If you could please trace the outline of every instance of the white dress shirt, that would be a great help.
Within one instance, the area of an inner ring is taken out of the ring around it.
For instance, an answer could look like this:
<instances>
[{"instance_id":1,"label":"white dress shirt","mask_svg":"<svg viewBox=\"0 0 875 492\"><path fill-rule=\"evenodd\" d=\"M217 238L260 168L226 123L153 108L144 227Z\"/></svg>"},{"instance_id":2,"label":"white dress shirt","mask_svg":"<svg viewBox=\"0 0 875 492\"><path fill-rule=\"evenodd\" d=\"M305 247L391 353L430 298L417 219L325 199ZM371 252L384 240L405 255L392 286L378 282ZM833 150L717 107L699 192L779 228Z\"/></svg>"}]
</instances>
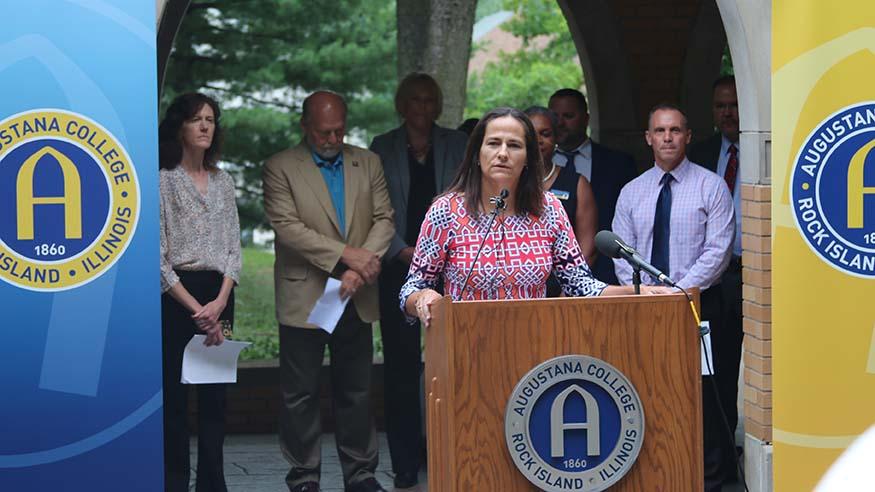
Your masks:
<instances>
[{"instance_id":1,"label":"white dress shirt","mask_svg":"<svg viewBox=\"0 0 875 492\"><path fill-rule=\"evenodd\" d=\"M574 154L574 165L576 170L579 175L584 176L587 180L591 182L592 174L592 148L591 141L588 137L579 147L567 152ZM567 164L568 158L558 151L553 153L553 162L559 167L564 168Z\"/></svg>"}]
</instances>

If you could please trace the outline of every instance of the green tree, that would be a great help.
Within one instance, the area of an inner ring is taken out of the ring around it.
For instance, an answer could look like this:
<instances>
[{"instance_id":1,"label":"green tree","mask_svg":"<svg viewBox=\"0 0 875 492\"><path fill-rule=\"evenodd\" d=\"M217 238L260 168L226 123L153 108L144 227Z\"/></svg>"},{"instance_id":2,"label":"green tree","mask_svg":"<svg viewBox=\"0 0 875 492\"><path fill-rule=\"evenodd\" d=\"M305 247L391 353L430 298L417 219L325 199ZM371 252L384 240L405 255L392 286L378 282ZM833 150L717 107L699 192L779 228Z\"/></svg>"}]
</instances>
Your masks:
<instances>
[{"instance_id":1,"label":"green tree","mask_svg":"<svg viewBox=\"0 0 875 492\"><path fill-rule=\"evenodd\" d=\"M320 88L331 89L345 95L349 104L348 134L359 143L368 143L371 137L396 125L392 97L396 82L395 2L382 0L333 0L329 5L308 0L268 0L250 1L219 0L192 2L178 34L169 62L162 100L161 114L172 99L182 92L202 91L216 97L223 109L222 124L225 130L224 161L238 182L238 202L242 226L246 228L264 224L260 183L261 165L268 156L299 141L301 137L298 121L301 101L307 93Z\"/></svg>"},{"instance_id":2,"label":"green tree","mask_svg":"<svg viewBox=\"0 0 875 492\"><path fill-rule=\"evenodd\" d=\"M734 75L734 69L732 61L731 55L728 44L724 50L721 61L721 67L720 74L721 76L730 75Z\"/></svg>"},{"instance_id":3,"label":"green tree","mask_svg":"<svg viewBox=\"0 0 875 492\"><path fill-rule=\"evenodd\" d=\"M504 0L477 0L475 19L477 21L481 20L485 16L493 14L503 9Z\"/></svg>"},{"instance_id":4,"label":"green tree","mask_svg":"<svg viewBox=\"0 0 875 492\"><path fill-rule=\"evenodd\" d=\"M579 87L583 85L582 70L578 62L577 53L564 17L555 0L504 0L504 9L516 13L513 18L502 25L502 29L522 39L522 47L516 53L501 53L498 61L489 63L482 72L469 77L467 102L465 118L479 118L485 112L498 106L512 106L522 109L531 105L546 105L548 98L556 89L564 87Z\"/></svg>"},{"instance_id":5,"label":"green tree","mask_svg":"<svg viewBox=\"0 0 875 492\"><path fill-rule=\"evenodd\" d=\"M399 79L414 71L428 73L433 76L440 86L443 94L442 111L438 121L443 126L456 126L461 121L464 111L468 70L471 48L471 39L477 0L397 0L398 68Z\"/></svg>"}]
</instances>

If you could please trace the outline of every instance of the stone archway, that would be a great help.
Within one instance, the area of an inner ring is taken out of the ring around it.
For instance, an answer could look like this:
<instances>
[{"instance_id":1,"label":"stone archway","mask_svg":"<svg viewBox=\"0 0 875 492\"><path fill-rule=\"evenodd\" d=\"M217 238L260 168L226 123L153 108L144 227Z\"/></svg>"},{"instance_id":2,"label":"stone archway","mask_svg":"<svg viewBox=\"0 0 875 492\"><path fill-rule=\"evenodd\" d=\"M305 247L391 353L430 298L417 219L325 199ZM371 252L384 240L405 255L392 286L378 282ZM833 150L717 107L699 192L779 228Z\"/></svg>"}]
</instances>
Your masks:
<instances>
[{"instance_id":1,"label":"stone archway","mask_svg":"<svg viewBox=\"0 0 875 492\"><path fill-rule=\"evenodd\" d=\"M726 37L717 4L714 0L706 0L701 3L691 31L685 54L680 92L680 103L686 110L694 142L711 136L713 132L713 121L711 109L712 83L719 76L722 57L726 44Z\"/></svg>"},{"instance_id":2,"label":"stone archway","mask_svg":"<svg viewBox=\"0 0 875 492\"><path fill-rule=\"evenodd\" d=\"M607 145L633 154L639 163L647 167L652 160L652 155L643 138L648 111L655 103L678 101L683 98L682 83L685 63L695 63L693 59L688 60L688 40L702 38L706 33L693 31L697 18L714 19L716 8L701 13L702 0L677 0L669 5L657 6L643 0L558 0L566 17L581 59L590 96L590 105L594 138ZM714 65L715 75L719 67L719 53ZM710 93L705 106L705 112L710 106ZM710 132L710 124L704 127ZM710 80L705 84L710 88Z\"/></svg>"},{"instance_id":3,"label":"stone archway","mask_svg":"<svg viewBox=\"0 0 875 492\"><path fill-rule=\"evenodd\" d=\"M743 176L747 176L746 183L753 184L770 184L770 169L769 154L771 138L771 3L754 2L739 0L716 0L732 56L738 93L741 134L741 145L745 147L746 153L749 158L742 161Z\"/></svg>"},{"instance_id":4,"label":"stone archway","mask_svg":"<svg viewBox=\"0 0 875 492\"><path fill-rule=\"evenodd\" d=\"M772 366L771 343L771 177L770 166L771 128L771 3L742 0L717 0L733 63L739 102L742 194L742 228L744 299L744 383L740 390L744 394L745 458L746 480L751 491L772 491L772 391L771 380Z\"/></svg>"},{"instance_id":5,"label":"stone archway","mask_svg":"<svg viewBox=\"0 0 875 492\"><path fill-rule=\"evenodd\" d=\"M609 2L602 0L557 0L566 18L581 61L588 94L591 132L594 139L611 147L620 148L638 147L643 145L637 121L637 99L638 89L631 75L626 56L621 44L620 30Z\"/></svg>"},{"instance_id":6,"label":"stone archway","mask_svg":"<svg viewBox=\"0 0 875 492\"><path fill-rule=\"evenodd\" d=\"M181 25L191 0L156 0L157 50L158 86L159 100L163 88L165 72L172 48L175 37Z\"/></svg>"}]
</instances>

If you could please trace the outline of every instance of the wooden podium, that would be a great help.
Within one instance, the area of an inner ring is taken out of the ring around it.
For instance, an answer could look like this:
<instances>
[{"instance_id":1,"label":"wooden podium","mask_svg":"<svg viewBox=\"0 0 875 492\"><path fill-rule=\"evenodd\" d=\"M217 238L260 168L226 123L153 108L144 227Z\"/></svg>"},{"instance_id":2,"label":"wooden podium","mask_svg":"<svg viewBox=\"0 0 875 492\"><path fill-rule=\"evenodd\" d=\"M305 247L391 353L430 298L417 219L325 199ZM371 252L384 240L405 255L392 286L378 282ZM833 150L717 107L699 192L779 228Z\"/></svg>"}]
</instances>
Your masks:
<instances>
[{"instance_id":1,"label":"wooden podium","mask_svg":"<svg viewBox=\"0 0 875 492\"><path fill-rule=\"evenodd\" d=\"M538 490L515 467L506 445L504 418L509 397L520 379L535 366L556 356L578 354L598 358L614 366L628 378L639 394L645 414L644 442L635 465L611 490L626 491L699 491L703 489L703 471L700 351L695 321L683 294L659 296L634 296L496 301L452 302L446 297L433 307L434 321L426 331L426 375L429 490L436 492L477 491L509 492Z\"/></svg>"}]
</instances>

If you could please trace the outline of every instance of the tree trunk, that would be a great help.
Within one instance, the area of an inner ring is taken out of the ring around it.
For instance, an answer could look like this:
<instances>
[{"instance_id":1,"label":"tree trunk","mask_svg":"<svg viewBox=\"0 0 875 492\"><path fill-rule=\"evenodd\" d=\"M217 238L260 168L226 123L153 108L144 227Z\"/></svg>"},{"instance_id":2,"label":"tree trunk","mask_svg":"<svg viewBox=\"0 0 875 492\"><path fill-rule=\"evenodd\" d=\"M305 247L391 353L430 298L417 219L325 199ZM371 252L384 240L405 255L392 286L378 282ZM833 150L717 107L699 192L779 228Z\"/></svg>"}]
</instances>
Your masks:
<instances>
[{"instance_id":1,"label":"tree trunk","mask_svg":"<svg viewBox=\"0 0 875 492\"><path fill-rule=\"evenodd\" d=\"M455 128L461 121L465 105L468 67L471 48L471 40L477 0L397 0L398 80L414 70L431 74L441 86L444 98L443 111L438 123Z\"/></svg>"}]
</instances>

